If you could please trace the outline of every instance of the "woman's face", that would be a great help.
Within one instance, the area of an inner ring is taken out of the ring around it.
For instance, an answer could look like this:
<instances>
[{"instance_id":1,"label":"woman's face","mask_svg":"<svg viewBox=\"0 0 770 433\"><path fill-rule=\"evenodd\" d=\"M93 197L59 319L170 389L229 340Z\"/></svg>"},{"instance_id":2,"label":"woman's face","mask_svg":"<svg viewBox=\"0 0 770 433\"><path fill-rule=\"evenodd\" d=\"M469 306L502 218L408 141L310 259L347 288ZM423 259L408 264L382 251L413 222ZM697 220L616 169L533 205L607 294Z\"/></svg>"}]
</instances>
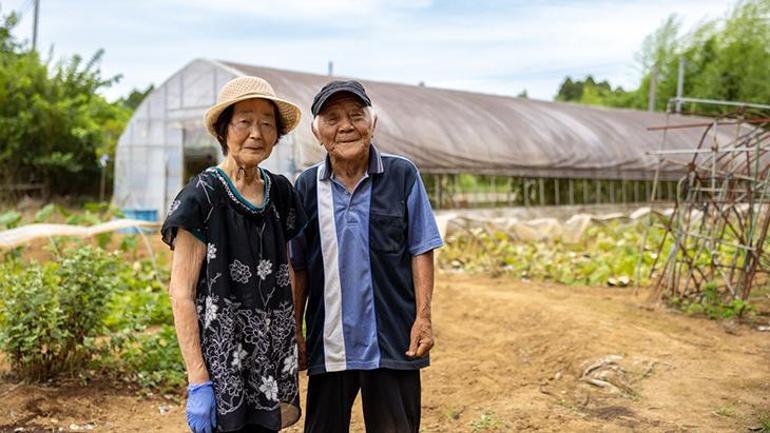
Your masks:
<instances>
[{"instance_id":1,"label":"woman's face","mask_svg":"<svg viewBox=\"0 0 770 433\"><path fill-rule=\"evenodd\" d=\"M276 123L276 111L272 102L264 99L249 99L235 104L231 121L228 127L227 139L228 155L233 157L240 166L249 167L255 167L269 157L276 142L278 134Z\"/></svg>"}]
</instances>

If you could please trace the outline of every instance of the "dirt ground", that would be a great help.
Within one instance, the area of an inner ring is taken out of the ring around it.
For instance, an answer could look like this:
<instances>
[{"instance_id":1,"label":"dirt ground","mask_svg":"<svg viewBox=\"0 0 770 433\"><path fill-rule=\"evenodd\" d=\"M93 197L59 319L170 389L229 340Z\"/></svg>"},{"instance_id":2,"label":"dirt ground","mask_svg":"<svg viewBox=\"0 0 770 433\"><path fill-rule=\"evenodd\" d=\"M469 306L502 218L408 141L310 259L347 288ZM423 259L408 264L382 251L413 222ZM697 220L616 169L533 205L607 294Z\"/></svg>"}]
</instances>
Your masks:
<instances>
[{"instance_id":1,"label":"dirt ground","mask_svg":"<svg viewBox=\"0 0 770 433\"><path fill-rule=\"evenodd\" d=\"M423 372L422 432L735 432L759 431L770 415L770 334L745 325L694 318L645 304L643 294L634 297L631 289L590 288L445 274L438 275L434 299L434 322L437 344L432 353L432 365ZM186 432L183 402L159 396L140 397L104 384L54 386L33 386L0 381L0 432L50 431ZM364 431L359 406L355 406L352 432ZM302 421L286 431L301 432Z\"/></svg>"}]
</instances>

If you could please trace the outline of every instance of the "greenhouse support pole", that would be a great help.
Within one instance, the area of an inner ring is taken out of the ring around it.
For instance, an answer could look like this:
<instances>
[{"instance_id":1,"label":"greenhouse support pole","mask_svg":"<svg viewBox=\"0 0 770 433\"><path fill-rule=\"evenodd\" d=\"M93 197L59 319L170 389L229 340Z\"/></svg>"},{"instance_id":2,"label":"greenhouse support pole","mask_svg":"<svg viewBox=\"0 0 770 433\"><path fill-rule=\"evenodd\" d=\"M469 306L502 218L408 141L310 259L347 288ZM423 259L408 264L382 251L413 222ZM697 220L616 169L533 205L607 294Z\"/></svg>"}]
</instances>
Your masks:
<instances>
[{"instance_id":1,"label":"greenhouse support pole","mask_svg":"<svg viewBox=\"0 0 770 433\"><path fill-rule=\"evenodd\" d=\"M555 189L554 195L555 201L555 205L560 205L560 199L559 194L560 196L559 185L559 178L554 178L554 191Z\"/></svg>"},{"instance_id":2,"label":"greenhouse support pole","mask_svg":"<svg viewBox=\"0 0 770 433\"><path fill-rule=\"evenodd\" d=\"M524 203L525 207L529 207L530 206L529 187L529 179L525 177L522 181L522 187L524 194L523 193L524 199Z\"/></svg>"},{"instance_id":3,"label":"greenhouse support pole","mask_svg":"<svg viewBox=\"0 0 770 433\"><path fill-rule=\"evenodd\" d=\"M624 203L625 205L626 201L626 181L625 179L621 179L620 184L620 201Z\"/></svg>"},{"instance_id":4,"label":"greenhouse support pole","mask_svg":"<svg viewBox=\"0 0 770 433\"><path fill-rule=\"evenodd\" d=\"M595 179L596 187L596 198L595 202L596 204L600 204L602 203L601 190L601 180L597 179Z\"/></svg>"},{"instance_id":5,"label":"greenhouse support pole","mask_svg":"<svg viewBox=\"0 0 770 433\"><path fill-rule=\"evenodd\" d=\"M633 182L634 184L634 203L638 203L639 201L639 182L638 180Z\"/></svg>"},{"instance_id":6,"label":"greenhouse support pole","mask_svg":"<svg viewBox=\"0 0 770 433\"><path fill-rule=\"evenodd\" d=\"M539 179L538 177L539 189L540 198L539 202L541 206L545 206L545 185L544 178L540 177Z\"/></svg>"}]
</instances>

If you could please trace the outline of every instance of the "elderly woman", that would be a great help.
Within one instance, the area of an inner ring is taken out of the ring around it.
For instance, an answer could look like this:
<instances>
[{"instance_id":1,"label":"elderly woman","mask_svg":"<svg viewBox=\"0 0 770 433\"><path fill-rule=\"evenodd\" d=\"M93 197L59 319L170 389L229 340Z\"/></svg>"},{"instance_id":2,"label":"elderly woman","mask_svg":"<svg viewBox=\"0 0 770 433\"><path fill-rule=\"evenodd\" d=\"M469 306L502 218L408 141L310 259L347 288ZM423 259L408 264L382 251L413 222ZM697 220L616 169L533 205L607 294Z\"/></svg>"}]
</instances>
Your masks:
<instances>
[{"instance_id":1,"label":"elderly woman","mask_svg":"<svg viewBox=\"0 0 770 433\"><path fill-rule=\"evenodd\" d=\"M273 432L296 422L300 416L298 393L297 349L291 290L290 268L287 258L287 243L305 224L305 216L296 192L285 177L273 174L260 167L280 138L298 124L301 112L296 105L277 97L269 83L258 77L241 77L228 82L220 92L217 103L207 111L204 121L208 130L220 142L225 159L219 165L205 170L184 187L173 202L161 231L163 239L174 251L170 287L177 336L188 374L187 422L194 433L214 431Z\"/></svg>"}]
</instances>

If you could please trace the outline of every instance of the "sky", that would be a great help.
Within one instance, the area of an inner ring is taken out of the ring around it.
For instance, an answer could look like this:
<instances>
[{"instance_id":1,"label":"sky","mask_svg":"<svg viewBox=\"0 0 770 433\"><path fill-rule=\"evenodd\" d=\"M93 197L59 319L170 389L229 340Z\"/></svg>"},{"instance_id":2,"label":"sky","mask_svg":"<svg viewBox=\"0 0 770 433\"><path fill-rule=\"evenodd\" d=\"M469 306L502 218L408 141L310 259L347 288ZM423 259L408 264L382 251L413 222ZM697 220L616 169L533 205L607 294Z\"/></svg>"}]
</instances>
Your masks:
<instances>
[{"instance_id":1,"label":"sky","mask_svg":"<svg viewBox=\"0 0 770 433\"><path fill-rule=\"evenodd\" d=\"M701 21L724 18L735 2L723 0L506 0L277 0L40 0L38 47L45 58L51 49L55 59L78 54L88 58L99 49L106 50L100 67L105 77L121 74L120 82L102 92L111 101L135 89L160 84L194 58L208 58L326 75L331 60L335 75L366 79L464 90L512 96L526 90L530 98L552 100L565 76L582 78L589 74L629 90L638 86L642 72L635 58L645 37L654 31L671 13L679 16L686 31L692 29ZM0 0L0 14L22 11L22 18L13 35L32 42L33 0Z\"/></svg>"}]
</instances>

